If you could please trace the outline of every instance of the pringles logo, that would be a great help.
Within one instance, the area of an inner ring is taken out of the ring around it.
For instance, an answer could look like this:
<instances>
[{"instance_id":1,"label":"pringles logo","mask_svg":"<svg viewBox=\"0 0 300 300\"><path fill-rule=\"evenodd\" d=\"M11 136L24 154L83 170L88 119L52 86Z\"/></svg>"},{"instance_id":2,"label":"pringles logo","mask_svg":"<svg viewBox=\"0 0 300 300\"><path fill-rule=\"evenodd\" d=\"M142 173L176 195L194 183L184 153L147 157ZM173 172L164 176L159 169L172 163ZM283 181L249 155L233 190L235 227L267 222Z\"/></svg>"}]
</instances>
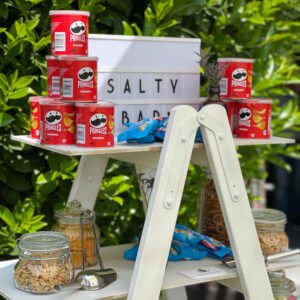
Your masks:
<instances>
[{"instance_id":1,"label":"pringles logo","mask_svg":"<svg viewBox=\"0 0 300 300\"><path fill-rule=\"evenodd\" d=\"M70 40L73 41L78 41L85 42L85 36L84 34L86 30L86 28L85 24L81 21L76 21L72 23L70 27L70 33L71 31Z\"/></svg>"},{"instance_id":2,"label":"pringles logo","mask_svg":"<svg viewBox=\"0 0 300 300\"><path fill-rule=\"evenodd\" d=\"M52 110L48 112L47 112L45 116L45 122L46 120L45 129L48 130L61 131L61 125L60 123L62 119L62 116L60 112L58 111Z\"/></svg>"},{"instance_id":3,"label":"pringles logo","mask_svg":"<svg viewBox=\"0 0 300 300\"><path fill-rule=\"evenodd\" d=\"M93 88L93 82L92 80L94 76L94 71L89 67L84 67L79 70L77 76L79 80L78 83L78 88L86 87Z\"/></svg>"},{"instance_id":4,"label":"pringles logo","mask_svg":"<svg viewBox=\"0 0 300 300\"><path fill-rule=\"evenodd\" d=\"M240 124L240 125L250 127L250 119L252 115L251 110L245 107L243 108L241 108L238 113Z\"/></svg>"},{"instance_id":5,"label":"pringles logo","mask_svg":"<svg viewBox=\"0 0 300 300\"><path fill-rule=\"evenodd\" d=\"M106 134L107 132L107 126L106 128L107 121L107 116L101 113L97 113L99 114L94 114L90 119L89 124L90 122L90 134Z\"/></svg>"},{"instance_id":6,"label":"pringles logo","mask_svg":"<svg viewBox=\"0 0 300 300\"><path fill-rule=\"evenodd\" d=\"M247 73L246 69L242 68L236 68L232 73L232 85L233 87L238 86L246 87L246 83Z\"/></svg>"}]
</instances>

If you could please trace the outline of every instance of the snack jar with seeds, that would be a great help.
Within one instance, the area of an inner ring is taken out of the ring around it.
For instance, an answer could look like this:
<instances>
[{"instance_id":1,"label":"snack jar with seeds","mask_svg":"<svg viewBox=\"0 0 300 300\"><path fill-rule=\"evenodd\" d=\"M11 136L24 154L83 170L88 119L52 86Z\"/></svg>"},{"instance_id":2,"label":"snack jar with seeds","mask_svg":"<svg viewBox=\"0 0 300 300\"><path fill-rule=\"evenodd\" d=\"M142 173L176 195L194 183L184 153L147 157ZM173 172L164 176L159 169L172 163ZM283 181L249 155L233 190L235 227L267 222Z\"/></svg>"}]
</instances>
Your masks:
<instances>
[{"instance_id":1,"label":"snack jar with seeds","mask_svg":"<svg viewBox=\"0 0 300 300\"><path fill-rule=\"evenodd\" d=\"M289 245L289 240L287 235L285 232L285 226L287 221L286 216L283 212L278 210L266 208L259 208L255 209L252 209L252 212L260 243L262 251L265 256L281 252L287 250Z\"/></svg>"},{"instance_id":2,"label":"snack jar with seeds","mask_svg":"<svg viewBox=\"0 0 300 300\"><path fill-rule=\"evenodd\" d=\"M54 285L68 283L73 279L73 268L70 259L70 251L69 242L66 235L57 232L47 231L42 231L40 232L25 234L21 236L18 242L19 254L19 260L15 266L14 271L14 280L15 284L18 289L33 293L49 293L54 292Z\"/></svg>"},{"instance_id":3,"label":"snack jar with seeds","mask_svg":"<svg viewBox=\"0 0 300 300\"><path fill-rule=\"evenodd\" d=\"M270 282L272 289L274 297L274 300L289 300L296 299L293 295L296 289L295 284L294 282L286 277L284 271L280 270L279 271L271 272L268 273Z\"/></svg>"},{"instance_id":4,"label":"snack jar with seeds","mask_svg":"<svg viewBox=\"0 0 300 300\"><path fill-rule=\"evenodd\" d=\"M200 232L204 234L217 240L223 244L229 246L229 240L225 224L215 186L212 175L207 171L205 172L207 173L205 182L202 184L201 189L200 210L199 214L200 228Z\"/></svg>"},{"instance_id":5,"label":"snack jar with seeds","mask_svg":"<svg viewBox=\"0 0 300 300\"><path fill-rule=\"evenodd\" d=\"M72 263L75 268L82 268L82 243L84 244L85 256L84 262L85 266L92 266L97 264L97 249L95 237L96 238L100 239L100 234L99 230L96 226L96 237L95 236L93 230L93 224L95 221L95 215L92 211L82 207L80 201L74 200L68 204L67 208L59 210L55 212L56 223L52 229L59 232L66 234L70 242L71 258Z\"/></svg>"}]
</instances>

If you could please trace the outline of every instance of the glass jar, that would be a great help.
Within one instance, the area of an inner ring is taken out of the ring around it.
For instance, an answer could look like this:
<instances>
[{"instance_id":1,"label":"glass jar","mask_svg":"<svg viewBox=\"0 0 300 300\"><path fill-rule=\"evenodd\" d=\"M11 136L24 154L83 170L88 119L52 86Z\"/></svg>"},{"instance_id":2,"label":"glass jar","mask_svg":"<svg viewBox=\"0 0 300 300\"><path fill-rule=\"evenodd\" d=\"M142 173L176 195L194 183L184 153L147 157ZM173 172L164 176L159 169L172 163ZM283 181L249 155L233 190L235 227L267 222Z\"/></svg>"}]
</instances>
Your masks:
<instances>
[{"instance_id":1,"label":"glass jar","mask_svg":"<svg viewBox=\"0 0 300 300\"><path fill-rule=\"evenodd\" d=\"M282 212L278 210L266 208L258 208L256 209L252 209L252 212L260 243L263 254L266 256L288 250L289 242L288 237L285 231L286 219L286 215Z\"/></svg>"},{"instance_id":2,"label":"glass jar","mask_svg":"<svg viewBox=\"0 0 300 300\"><path fill-rule=\"evenodd\" d=\"M274 297L274 300L280 300L297 299L293 297L293 292L296 290L294 282L286 277L284 271L278 271L274 272L269 272L269 277Z\"/></svg>"},{"instance_id":3,"label":"glass jar","mask_svg":"<svg viewBox=\"0 0 300 300\"><path fill-rule=\"evenodd\" d=\"M56 211L55 212L56 223L52 229L59 232L66 234L70 242L71 260L74 268L82 268L82 236L81 223L82 221L83 233L83 242L84 246L85 256L84 262L85 266L93 266L97 264L97 247L96 242L93 230L93 225L95 221L95 215L92 211L82 207L80 202L76 200L70 202L67 208ZM99 241L100 237L100 233L98 228L96 228L96 235Z\"/></svg>"},{"instance_id":4,"label":"glass jar","mask_svg":"<svg viewBox=\"0 0 300 300\"><path fill-rule=\"evenodd\" d=\"M202 186L201 190L200 209L200 232L204 234L217 240L223 244L229 246L229 240L225 224L215 186L212 175L209 173L207 173L205 182Z\"/></svg>"},{"instance_id":5,"label":"glass jar","mask_svg":"<svg viewBox=\"0 0 300 300\"><path fill-rule=\"evenodd\" d=\"M14 278L15 284L18 289L34 293L49 293L53 292L54 285L68 283L73 279L73 268L70 261L70 249L68 239L64 234L50 231L43 231L41 232L31 233L22 235L18 241L19 255L19 260L15 266L14 271Z\"/></svg>"}]
</instances>

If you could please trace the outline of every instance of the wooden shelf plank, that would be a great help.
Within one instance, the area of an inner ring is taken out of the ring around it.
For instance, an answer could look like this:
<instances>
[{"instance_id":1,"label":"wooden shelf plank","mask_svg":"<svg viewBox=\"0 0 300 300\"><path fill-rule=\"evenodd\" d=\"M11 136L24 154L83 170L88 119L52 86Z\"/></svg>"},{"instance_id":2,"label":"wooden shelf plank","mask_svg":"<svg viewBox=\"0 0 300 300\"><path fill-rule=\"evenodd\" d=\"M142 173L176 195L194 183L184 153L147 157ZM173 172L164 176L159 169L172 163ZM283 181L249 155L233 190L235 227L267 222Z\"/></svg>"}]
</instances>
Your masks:
<instances>
[{"instance_id":1,"label":"wooden shelf plank","mask_svg":"<svg viewBox=\"0 0 300 300\"><path fill-rule=\"evenodd\" d=\"M26 135L11 135L12 140L20 142L43 149L70 156L92 155L101 154L105 155L114 154L130 153L139 152L160 151L162 147L162 143L144 144L131 144L123 143L117 144L113 147L109 148L101 148L79 147L75 145L44 145L40 144L39 140L30 138L30 136ZM273 137L269 139L234 139L236 145L239 146L253 145L276 144L283 144L294 143L294 139L289 139L278 137ZM199 149L204 148L203 144L195 144L194 148Z\"/></svg>"},{"instance_id":2,"label":"wooden shelf plank","mask_svg":"<svg viewBox=\"0 0 300 300\"><path fill-rule=\"evenodd\" d=\"M79 300L83 299L87 300L102 299L116 299L127 296L131 277L134 265L134 262L125 260L122 258L124 250L130 248L131 244L117 246L105 247L101 250L106 267L113 267L117 272L119 278L115 282L101 290L95 291L82 291L76 290L44 295L36 295L21 291L15 288L13 280L13 270L16 260L0 262L0 294L9 299L20 299L24 300L39 299L49 300L66 299ZM227 279L236 278L237 274L235 269L230 269L223 265L220 261L209 258L197 261L191 261L169 262L167 266L162 289L167 289L211 281L217 281ZM195 280L189 278L181 274L181 271L199 268L203 268L208 266L216 266L223 271L222 274L216 274L208 276L203 276L203 278ZM300 266L300 255L296 255L270 264L267 270L277 270L285 268L290 268Z\"/></svg>"}]
</instances>

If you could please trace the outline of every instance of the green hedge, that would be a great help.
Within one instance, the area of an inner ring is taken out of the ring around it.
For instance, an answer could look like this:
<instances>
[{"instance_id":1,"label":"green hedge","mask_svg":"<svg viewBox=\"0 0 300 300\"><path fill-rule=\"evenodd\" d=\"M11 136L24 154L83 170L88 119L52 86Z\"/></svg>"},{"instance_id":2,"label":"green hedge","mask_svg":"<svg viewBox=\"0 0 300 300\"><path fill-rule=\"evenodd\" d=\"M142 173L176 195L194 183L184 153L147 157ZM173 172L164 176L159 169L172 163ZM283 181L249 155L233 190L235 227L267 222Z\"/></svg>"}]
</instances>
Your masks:
<instances>
[{"instance_id":1,"label":"green hedge","mask_svg":"<svg viewBox=\"0 0 300 300\"><path fill-rule=\"evenodd\" d=\"M48 12L52 9L78 9L91 11L89 32L134 35L201 37L202 41L202 48L220 57L244 57L255 58L254 92L256 96L277 99L284 97L288 99L283 106L279 105L279 100L275 100L273 112L273 132L278 135L291 136L294 131L299 131L300 118L297 97L291 88L293 84L299 84L300 77L297 63L300 51L300 2L296 0L266 0L262 1L222 0L155 0L151 1L111 0L79 1L65 0L6 0L0 2L0 119L0 254L2 258L16 254L15 249L16 238L21 234L51 227L53 223L53 210L64 206L78 165L78 159L63 156L10 141L10 134L25 134L29 132L29 113L28 96L33 95L46 95L45 55L50 53L49 20ZM96 206L97 222L102 230L102 244L114 244L131 241L144 219L136 177L131 165L115 161L110 161ZM260 167L265 159L289 170L289 166L278 155L284 155L299 158L299 149L297 145L285 146L244 147L239 150L244 173L246 178L267 176ZM202 176L199 167L191 166L180 212L180 222L192 227L197 225L197 201L199 189L198 178ZM206 95L206 84L203 78L201 95Z\"/></svg>"}]
</instances>

